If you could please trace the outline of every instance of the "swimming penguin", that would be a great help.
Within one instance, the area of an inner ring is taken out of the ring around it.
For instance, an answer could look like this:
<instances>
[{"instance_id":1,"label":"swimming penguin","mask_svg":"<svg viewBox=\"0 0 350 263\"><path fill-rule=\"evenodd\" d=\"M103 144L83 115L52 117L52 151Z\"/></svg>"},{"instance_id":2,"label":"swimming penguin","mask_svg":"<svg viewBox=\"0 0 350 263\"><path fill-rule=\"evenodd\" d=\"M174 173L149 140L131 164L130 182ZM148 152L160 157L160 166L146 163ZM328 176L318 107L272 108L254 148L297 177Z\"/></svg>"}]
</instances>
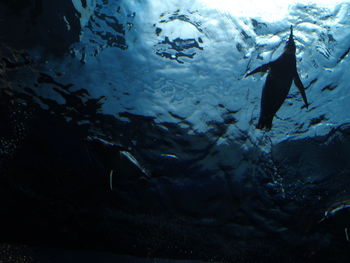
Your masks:
<instances>
[{"instance_id":1,"label":"swimming penguin","mask_svg":"<svg viewBox=\"0 0 350 263\"><path fill-rule=\"evenodd\" d=\"M265 72L269 70L262 93L261 102L261 108L259 120L257 127L259 129L265 128L270 131L272 125L272 121L274 116L281 106L288 95L293 79L296 86L299 90L301 94L306 107L308 107L307 97L306 99L305 89L298 74L296 66L296 55L295 57L296 48L293 37L293 28L291 25L289 39L281 56L275 60L259 67L247 74L246 77L259 72Z\"/></svg>"}]
</instances>

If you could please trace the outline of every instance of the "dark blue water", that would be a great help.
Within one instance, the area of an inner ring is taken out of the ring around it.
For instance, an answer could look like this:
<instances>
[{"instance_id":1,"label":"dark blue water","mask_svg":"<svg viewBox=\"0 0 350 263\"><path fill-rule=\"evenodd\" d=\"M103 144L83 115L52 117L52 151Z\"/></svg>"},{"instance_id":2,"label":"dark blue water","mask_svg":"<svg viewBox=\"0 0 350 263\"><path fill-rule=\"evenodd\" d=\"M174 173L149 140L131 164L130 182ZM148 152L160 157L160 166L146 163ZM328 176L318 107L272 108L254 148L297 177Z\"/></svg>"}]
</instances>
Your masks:
<instances>
[{"instance_id":1,"label":"dark blue water","mask_svg":"<svg viewBox=\"0 0 350 263\"><path fill-rule=\"evenodd\" d=\"M171 262L175 260L190 260L235 262L347 262L349 247L349 153L350 137L348 101L349 4L320 5L307 3L290 5L285 16L267 17L250 15L240 16L230 11L203 5L198 1L189 3L174 1L52 1L32 0L0 3L0 158L0 205L3 211L0 229L0 243L22 244L28 246L34 260L45 262ZM244 78L249 71L279 57L288 38L291 24L294 29L297 66L310 105L306 110L299 92L294 85L275 117L270 131L256 129L260 108L261 91L265 81L265 74Z\"/></svg>"}]
</instances>

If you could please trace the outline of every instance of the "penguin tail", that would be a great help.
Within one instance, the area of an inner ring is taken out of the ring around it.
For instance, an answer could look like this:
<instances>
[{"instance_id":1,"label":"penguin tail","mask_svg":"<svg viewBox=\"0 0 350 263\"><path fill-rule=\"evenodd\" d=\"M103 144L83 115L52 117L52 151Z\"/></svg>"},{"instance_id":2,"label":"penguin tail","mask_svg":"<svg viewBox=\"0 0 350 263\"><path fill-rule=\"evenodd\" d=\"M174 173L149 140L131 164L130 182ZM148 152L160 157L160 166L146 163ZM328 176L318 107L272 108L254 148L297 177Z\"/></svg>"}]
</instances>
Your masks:
<instances>
[{"instance_id":1,"label":"penguin tail","mask_svg":"<svg viewBox=\"0 0 350 263\"><path fill-rule=\"evenodd\" d=\"M270 130L272 128L272 124L273 116L260 116L259 121L256 127L258 129L262 129L266 128L266 130Z\"/></svg>"}]
</instances>

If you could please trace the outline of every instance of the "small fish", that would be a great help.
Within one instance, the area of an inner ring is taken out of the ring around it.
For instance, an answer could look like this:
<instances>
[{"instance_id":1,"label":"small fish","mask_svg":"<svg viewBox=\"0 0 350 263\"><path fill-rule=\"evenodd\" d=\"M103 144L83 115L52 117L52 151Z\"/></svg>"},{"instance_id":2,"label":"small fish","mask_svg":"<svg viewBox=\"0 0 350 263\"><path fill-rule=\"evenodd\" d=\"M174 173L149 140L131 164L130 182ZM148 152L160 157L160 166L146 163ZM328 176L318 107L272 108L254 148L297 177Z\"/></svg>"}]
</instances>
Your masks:
<instances>
[{"instance_id":1,"label":"small fish","mask_svg":"<svg viewBox=\"0 0 350 263\"><path fill-rule=\"evenodd\" d=\"M126 151L120 151L120 154L125 157L130 161L138 168L148 177L149 177L149 173L148 172L145 168L140 165L140 164L136 159L130 152Z\"/></svg>"},{"instance_id":2,"label":"small fish","mask_svg":"<svg viewBox=\"0 0 350 263\"><path fill-rule=\"evenodd\" d=\"M175 155L171 154L161 154L162 157L170 158L174 159L178 159L179 158Z\"/></svg>"}]
</instances>

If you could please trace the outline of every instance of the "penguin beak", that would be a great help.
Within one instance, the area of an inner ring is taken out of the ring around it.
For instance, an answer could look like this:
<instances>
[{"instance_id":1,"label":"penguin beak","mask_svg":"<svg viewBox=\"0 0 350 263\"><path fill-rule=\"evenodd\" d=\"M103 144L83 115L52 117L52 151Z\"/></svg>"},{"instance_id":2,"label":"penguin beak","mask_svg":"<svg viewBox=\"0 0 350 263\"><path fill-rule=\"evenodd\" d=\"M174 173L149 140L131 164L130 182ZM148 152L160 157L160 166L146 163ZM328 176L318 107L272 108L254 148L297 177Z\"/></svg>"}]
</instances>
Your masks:
<instances>
[{"instance_id":1,"label":"penguin beak","mask_svg":"<svg viewBox=\"0 0 350 263\"><path fill-rule=\"evenodd\" d=\"M295 45L293 37L293 26L291 26L290 29L290 35L287 43L285 48L288 53L295 53Z\"/></svg>"},{"instance_id":2,"label":"penguin beak","mask_svg":"<svg viewBox=\"0 0 350 263\"><path fill-rule=\"evenodd\" d=\"M290 29L290 34L288 42L290 42L294 41L293 36L293 26L291 26Z\"/></svg>"}]
</instances>

